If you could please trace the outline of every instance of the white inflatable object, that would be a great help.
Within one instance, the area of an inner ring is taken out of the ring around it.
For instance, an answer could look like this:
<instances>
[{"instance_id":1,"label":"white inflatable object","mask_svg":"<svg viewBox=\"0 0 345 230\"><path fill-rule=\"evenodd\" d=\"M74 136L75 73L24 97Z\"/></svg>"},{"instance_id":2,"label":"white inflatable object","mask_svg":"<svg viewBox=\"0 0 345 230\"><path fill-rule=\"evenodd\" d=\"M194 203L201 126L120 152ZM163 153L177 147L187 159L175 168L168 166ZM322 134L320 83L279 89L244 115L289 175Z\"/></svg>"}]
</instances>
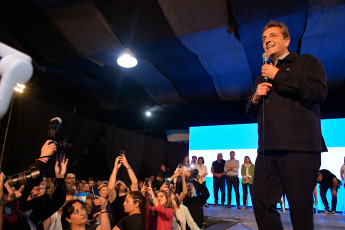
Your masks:
<instances>
[{"instance_id":1,"label":"white inflatable object","mask_svg":"<svg viewBox=\"0 0 345 230\"><path fill-rule=\"evenodd\" d=\"M0 42L0 74L1 78L0 83L0 120L5 115L7 111L13 95L14 88L18 83L23 84L27 82L31 78L33 71L33 67L31 63L32 60L31 57Z\"/></svg>"}]
</instances>

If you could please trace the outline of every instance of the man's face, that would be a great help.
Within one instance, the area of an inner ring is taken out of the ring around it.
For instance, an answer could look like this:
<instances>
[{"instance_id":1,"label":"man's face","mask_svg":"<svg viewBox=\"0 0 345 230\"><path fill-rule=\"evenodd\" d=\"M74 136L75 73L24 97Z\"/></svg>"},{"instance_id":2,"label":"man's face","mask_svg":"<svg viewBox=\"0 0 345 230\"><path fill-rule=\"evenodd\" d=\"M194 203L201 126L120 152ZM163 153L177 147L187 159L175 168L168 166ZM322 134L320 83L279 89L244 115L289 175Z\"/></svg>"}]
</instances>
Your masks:
<instances>
[{"instance_id":1,"label":"man's face","mask_svg":"<svg viewBox=\"0 0 345 230\"><path fill-rule=\"evenodd\" d=\"M197 158L196 157L192 157L192 161L195 162L197 161Z\"/></svg>"},{"instance_id":2,"label":"man's face","mask_svg":"<svg viewBox=\"0 0 345 230\"><path fill-rule=\"evenodd\" d=\"M161 170L164 171L165 171L165 166L163 165L161 165Z\"/></svg>"},{"instance_id":3,"label":"man's face","mask_svg":"<svg viewBox=\"0 0 345 230\"><path fill-rule=\"evenodd\" d=\"M282 56L288 49L288 47L290 43L290 38L284 38L280 27L272 27L265 30L262 35L263 48L270 56L272 58L276 59Z\"/></svg>"},{"instance_id":4,"label":"man's face","mask_svg":"<svg viewBox=\"0 0 345 230\"><path fill-rule=\"evenodd\" d=\"M235 158L235 152L230 152L230 158L233 159Z\"/></svg>"},{"instance_id":5,"label":"man's face","mask_svg":"<svg viewBox=\"0 0 345 230\"><path fill-rule=\"evenodd\" d=\"M95 185L95 182L92 180L90 180L89 183L90 188Z\"/></svg>"},{"instance_id":6,"label":"man's face","mask_svg":"<svg viewBox=\"0 0 345 230\"><path fill-rule=\"evenodd\" d=\"M84 184L84 192L89 192L90 191L90 187L89 184Z\"/></svg>"},{"instance_id":7,"label":"man's face","mask_svg":"<svg viewBox=\"0 0 345 230\"><path fill-rule=\"evenodd\" d=\"M221 161L223 159L222 154L219 153L217 156L217 161Z\"/></svg>"},{"instance_id":8,"label":"man's face","mask_svg":"<svg viewBox=\"0 0 345 230\"><path fill-rule=\"evenodd\" d=\"M75 179L76 179L74 174L70 174L72 173L68 174L67 175L65 179L66 184L70 184L75 183Z\"/></svg>"},{"instance_id":9,"label":"man's face","mask_svg":"<svg viewBox=\"0 0 345 230\"><path fill-rule=\"evenodd\" d=\"M150 178L151 181L154 181L155 177L154 175L151 175Z\"/></svg>"}]
</instances>

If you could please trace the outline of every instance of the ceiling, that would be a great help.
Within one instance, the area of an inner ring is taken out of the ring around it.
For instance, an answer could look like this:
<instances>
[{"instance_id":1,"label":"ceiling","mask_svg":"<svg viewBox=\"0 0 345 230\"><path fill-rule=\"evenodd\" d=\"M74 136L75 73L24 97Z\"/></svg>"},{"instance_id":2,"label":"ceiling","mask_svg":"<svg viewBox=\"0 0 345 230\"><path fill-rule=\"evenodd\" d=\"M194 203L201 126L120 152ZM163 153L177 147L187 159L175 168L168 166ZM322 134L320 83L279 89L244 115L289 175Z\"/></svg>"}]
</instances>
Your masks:
<instances>
[{"instance_id":1,"label":"ceiling","mask_svg":"<svg viewBox=\"0 0 345 230\"><path fill-rule=\"evenodd\" d=\"M184 129L190 126L239 123L251 122L244 112L245 104L251 92L254 79L259 74L262 63L261 31L268 20L277 20L285 22L289 28L292 40L290 50L314 55L322 61L328 77L329 97L323 105L323 117L345 117L344 91L345 73L345 2L341 0L290 0L286 1L266 0L259 1L245 0L93 0L85 1L61 0L33 0L29 1L3 0L0 4L0 41L26 53L32 57L35 70L27 91L29 95L71 111L117 126L141 132L159 132L166 129ZM124 69L116 64L117 57L126 46L136 54L139 63L134 69ZM144 117L145 109L149 109L154 113L150 120Z\"/></svg>"}]
</instances>

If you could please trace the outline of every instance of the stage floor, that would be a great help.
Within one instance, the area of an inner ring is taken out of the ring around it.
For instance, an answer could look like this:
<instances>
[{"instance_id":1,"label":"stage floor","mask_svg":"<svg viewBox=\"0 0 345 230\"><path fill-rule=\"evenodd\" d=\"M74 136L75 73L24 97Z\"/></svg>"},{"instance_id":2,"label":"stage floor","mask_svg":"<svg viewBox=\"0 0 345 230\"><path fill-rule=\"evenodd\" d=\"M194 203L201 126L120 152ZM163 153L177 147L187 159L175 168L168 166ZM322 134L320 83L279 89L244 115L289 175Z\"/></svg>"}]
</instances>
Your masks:
<instances>
[{"instance_id":1,"label":"stage floor","mask_svg":"<svg viewBox=\"0 0 345 230\"><path fill-rule=\"evenodd\" d=\"M241 209L237 209L234 205L230 210L229 208L213 207L210 206L209 208L204 208L204 212L206 223L211 223L212 225L206 228L210 230L235 229L241 230L244 229L249 230L247 229L258 230L252 208L243 210ZM329 215L325 216L320 213L316 215L314 213L314 222L315 230L345 230L345 216L340 213L336 216ZM289 211L284 212L280 212L283 225L285 229L293 229L290 219Z\"/></svg>"}]
</instances>

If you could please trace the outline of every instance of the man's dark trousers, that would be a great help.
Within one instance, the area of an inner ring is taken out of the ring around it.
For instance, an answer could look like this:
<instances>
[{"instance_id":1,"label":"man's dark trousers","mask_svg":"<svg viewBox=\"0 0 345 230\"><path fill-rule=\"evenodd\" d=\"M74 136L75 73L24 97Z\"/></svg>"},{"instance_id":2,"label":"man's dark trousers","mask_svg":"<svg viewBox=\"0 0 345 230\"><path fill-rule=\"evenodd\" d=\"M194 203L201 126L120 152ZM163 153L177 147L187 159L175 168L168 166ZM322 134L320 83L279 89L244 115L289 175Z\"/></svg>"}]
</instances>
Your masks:
<instances>
[{"instance_id":1,"label":"man's dark trousers","mask_svg":"<svg viewBox=\"0 0 345 230\"><path fill-rule=\"evenodd\" d=\"M313 216L313 191L316 184L317 175L321 162L321 154L312 152L275 151L265 152L265 158L262 154L258 154L255 165L252 200L254 212L259 230L278 230L283 229L279 213L276 209L277 204L285 191L289 203L290 215L294 230L310 230L314 229ZM264 157L266 169L264 169Z\"/></svg>"},{"instance_id":2,"label":"man's dark trousers","mask_svg":"<svg viewBox=\"0 0 345 230\"><path fill-rule=\"evenodd\" d=\"M214 194L215 204L218 204L218 192L220 188L221 194L221 204L224 205L225 199L225 179L223 178L215 178L214 176L213 181Z\"/></svg>"}]
</instances>

